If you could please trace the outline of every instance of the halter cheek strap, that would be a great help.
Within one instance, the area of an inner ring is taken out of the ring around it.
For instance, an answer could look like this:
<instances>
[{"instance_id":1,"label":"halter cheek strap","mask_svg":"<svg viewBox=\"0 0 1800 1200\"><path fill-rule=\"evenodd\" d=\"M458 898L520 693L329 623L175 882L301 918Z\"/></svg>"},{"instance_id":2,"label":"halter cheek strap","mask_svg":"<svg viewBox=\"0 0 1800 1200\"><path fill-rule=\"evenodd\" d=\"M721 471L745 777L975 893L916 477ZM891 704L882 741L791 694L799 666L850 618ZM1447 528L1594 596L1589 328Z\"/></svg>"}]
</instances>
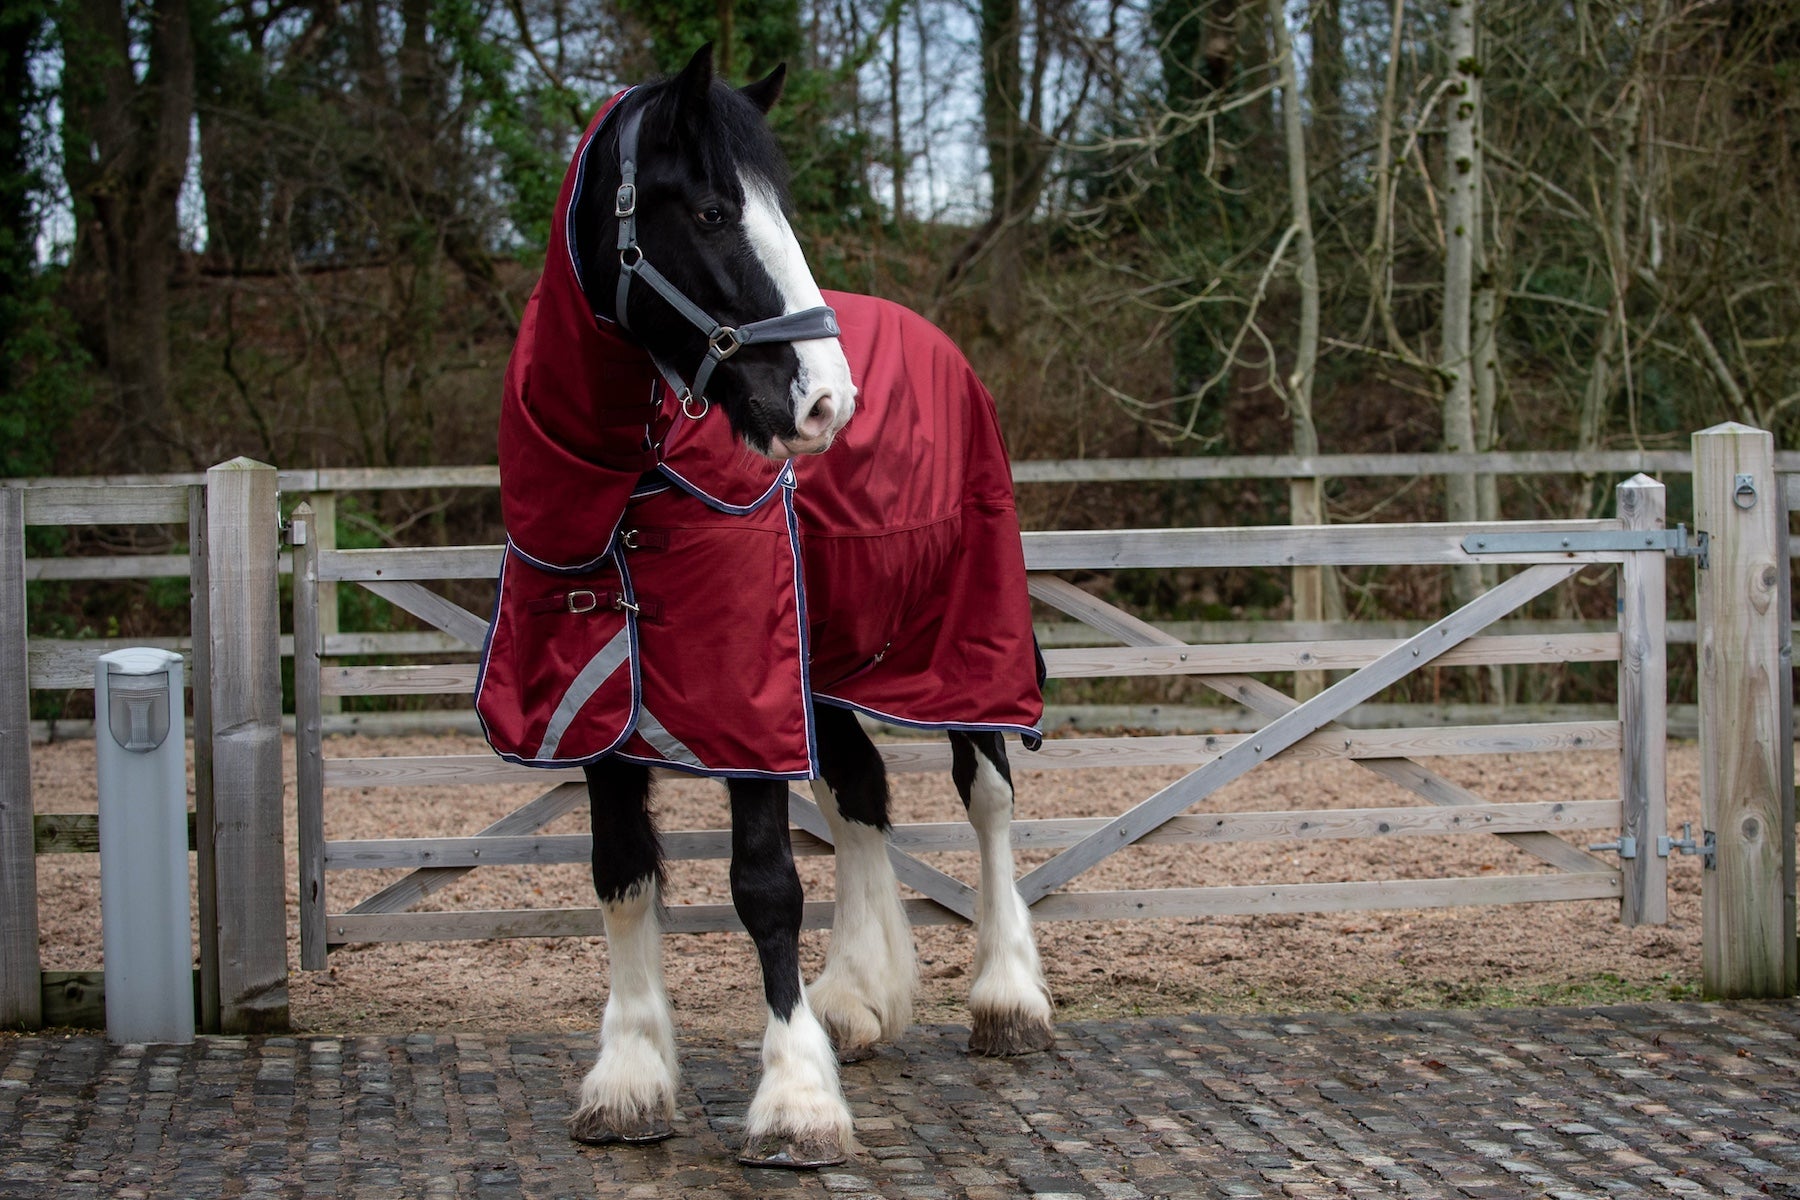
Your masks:
<instances>
[{"instance_id":1,"label":"halter cheek strap","mask_svg":"<svg viewBox=\"0 0 1800 1200\"><path fill-rule=\"evenodd\" d=\"M833 310L825 305L732 327L715 320L650 264L637 240L635 215L637 208L637 154L642 115L641 107L628 114L619 137L620 183L615 198L620 266L615 302L615 316L621 326L630 331L627 315L630 284L639 277L707 338L708 349L689 387L678 374L658 360L658 370L681 401L684 414L696 420L707 411L706 387L715 368L746 345L837 337L841 333ZM698 412L691 406L698 400Z\"/></svg>"}]
</instances>

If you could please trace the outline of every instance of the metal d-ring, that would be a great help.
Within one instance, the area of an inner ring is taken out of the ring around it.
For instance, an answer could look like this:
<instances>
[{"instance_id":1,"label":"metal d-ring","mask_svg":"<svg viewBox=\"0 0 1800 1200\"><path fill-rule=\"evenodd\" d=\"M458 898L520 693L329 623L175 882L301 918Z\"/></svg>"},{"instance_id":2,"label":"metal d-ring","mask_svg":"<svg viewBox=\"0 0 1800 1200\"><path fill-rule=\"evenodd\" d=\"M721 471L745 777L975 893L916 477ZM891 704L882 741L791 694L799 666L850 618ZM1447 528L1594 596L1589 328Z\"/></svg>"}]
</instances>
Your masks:
<instances>
[{"instance_id":1,"label":"metal d-ring","mask_svg":"<svg viewBox=\"0 0 1800 1200\"><path fill-rule=\"evenodd\" d=\"M634 244L620 249L620 259L621 267L627 271L634 271L643 260L644 255L641 247Z\"/></svg>"},{"instance_id":2,"label":"metal d-ring","mask_svg":"<svg viewBox=\"0 0 1800 1200\"><path fill-rule=\"evenodd\" d=\"M698 398L700 406L697 412L690 407L695 397L691 391L684 391L681 397L681 407L684 416L691 420L699 420L707 414L710 408L710 401L704 396Z\"/></svg>"},{"instance_id":3,"label":"metal d-ring","mask_svg":"<svg viewBox=\"0 0 1800 1200\"><path fill-rule=\"evenodd\" d=\"M728 360L744 343L736 327L722 326L709 339L709 348L714 357L720 361Z\"/></svg>"}]
</instances>

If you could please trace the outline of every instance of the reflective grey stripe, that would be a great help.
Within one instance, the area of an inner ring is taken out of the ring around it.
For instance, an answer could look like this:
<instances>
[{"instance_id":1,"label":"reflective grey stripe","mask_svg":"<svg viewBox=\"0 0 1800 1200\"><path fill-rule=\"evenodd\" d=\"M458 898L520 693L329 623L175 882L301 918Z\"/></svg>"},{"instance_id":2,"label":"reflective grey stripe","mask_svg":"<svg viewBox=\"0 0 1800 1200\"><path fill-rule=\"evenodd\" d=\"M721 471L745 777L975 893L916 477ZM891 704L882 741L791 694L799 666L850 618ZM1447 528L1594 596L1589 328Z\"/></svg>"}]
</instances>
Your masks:
<instances>
[{"instance_id":1,"label":"reflective grey stripe","mask_svg":"<svg viewBox=\"0 0 1800 1200\"><path fill-rule=\"evenodd\" d=\"M645 707L640 713L636 731L667 760L701 768L706 767L687 746L672 735Z\"/></svg>"},{"instance_id":2,"label":"reflective grey stripe","mask_svg":"<svg viewBox=\"0 0 1800 1200\"><path fill-rule=\"evenodd\" d=\"M630 650L629 627L622 627L608 643L583 667L561 699L548 724L543 741L535 758L542 759L553 757L562 738L583 706L628 657Z\"/></svg>"}]
</instances>

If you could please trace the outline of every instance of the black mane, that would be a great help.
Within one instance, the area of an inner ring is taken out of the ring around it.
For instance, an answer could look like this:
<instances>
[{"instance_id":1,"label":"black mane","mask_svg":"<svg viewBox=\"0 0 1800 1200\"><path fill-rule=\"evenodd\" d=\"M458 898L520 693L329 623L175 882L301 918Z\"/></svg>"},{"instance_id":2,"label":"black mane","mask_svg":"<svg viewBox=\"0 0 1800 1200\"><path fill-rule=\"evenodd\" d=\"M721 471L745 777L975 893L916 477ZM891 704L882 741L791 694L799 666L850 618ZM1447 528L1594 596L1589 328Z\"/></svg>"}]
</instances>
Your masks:
<instances>
[{"instance_id":1,"label":"black mane","mask_svg":"<svg viewBox=\"0 0 1800 1200\"><path fill-rule=\"evenodd\" d=\"M733 88L715 79L711 82L706 130L697 147L699 163L707 178L717 187L732 188L740 172L770 185L785 211L790 207L788 164L767 124L763 112ZM679 97L671 79L646 87L647 127L653 118L658 124L656 140L665 143L683 140L677 109Z\"/></svg>"}]
</instances>

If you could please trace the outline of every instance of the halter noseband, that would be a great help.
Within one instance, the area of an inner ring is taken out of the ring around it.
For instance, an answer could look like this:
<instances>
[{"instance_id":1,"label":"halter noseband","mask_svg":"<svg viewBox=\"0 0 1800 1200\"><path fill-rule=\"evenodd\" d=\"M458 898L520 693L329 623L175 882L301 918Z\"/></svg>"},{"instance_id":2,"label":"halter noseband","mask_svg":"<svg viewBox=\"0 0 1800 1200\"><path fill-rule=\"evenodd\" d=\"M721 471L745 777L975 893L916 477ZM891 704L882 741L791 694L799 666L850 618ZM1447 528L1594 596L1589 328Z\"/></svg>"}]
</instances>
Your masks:
<instances>
[{"instance_id":1,"label":"halter noseband","mask_svg":"<svg viewBox=\"0 0 1800 1200\"><path fill-rule=\"evenodd\" d=\"M631 278L640 277L707 338L708 349L689 388L676 373L659 362L657 367L679 399L685 415L698 420L710 407L704 392L713 370L745 345L836 337L841 333L833 310L825 305L732 327L720 323L693 302L648 262L637 240L635 216L637 204L637 148L643 110L637 109L627 115L619 138L620 182L615 198L615 215L619 220L618 243L620 269L615 302L615 316L622 328L631 329L626 315ZM696 413L689 406L696 398L702 407Z\"/></svg>"}]
</instances>

